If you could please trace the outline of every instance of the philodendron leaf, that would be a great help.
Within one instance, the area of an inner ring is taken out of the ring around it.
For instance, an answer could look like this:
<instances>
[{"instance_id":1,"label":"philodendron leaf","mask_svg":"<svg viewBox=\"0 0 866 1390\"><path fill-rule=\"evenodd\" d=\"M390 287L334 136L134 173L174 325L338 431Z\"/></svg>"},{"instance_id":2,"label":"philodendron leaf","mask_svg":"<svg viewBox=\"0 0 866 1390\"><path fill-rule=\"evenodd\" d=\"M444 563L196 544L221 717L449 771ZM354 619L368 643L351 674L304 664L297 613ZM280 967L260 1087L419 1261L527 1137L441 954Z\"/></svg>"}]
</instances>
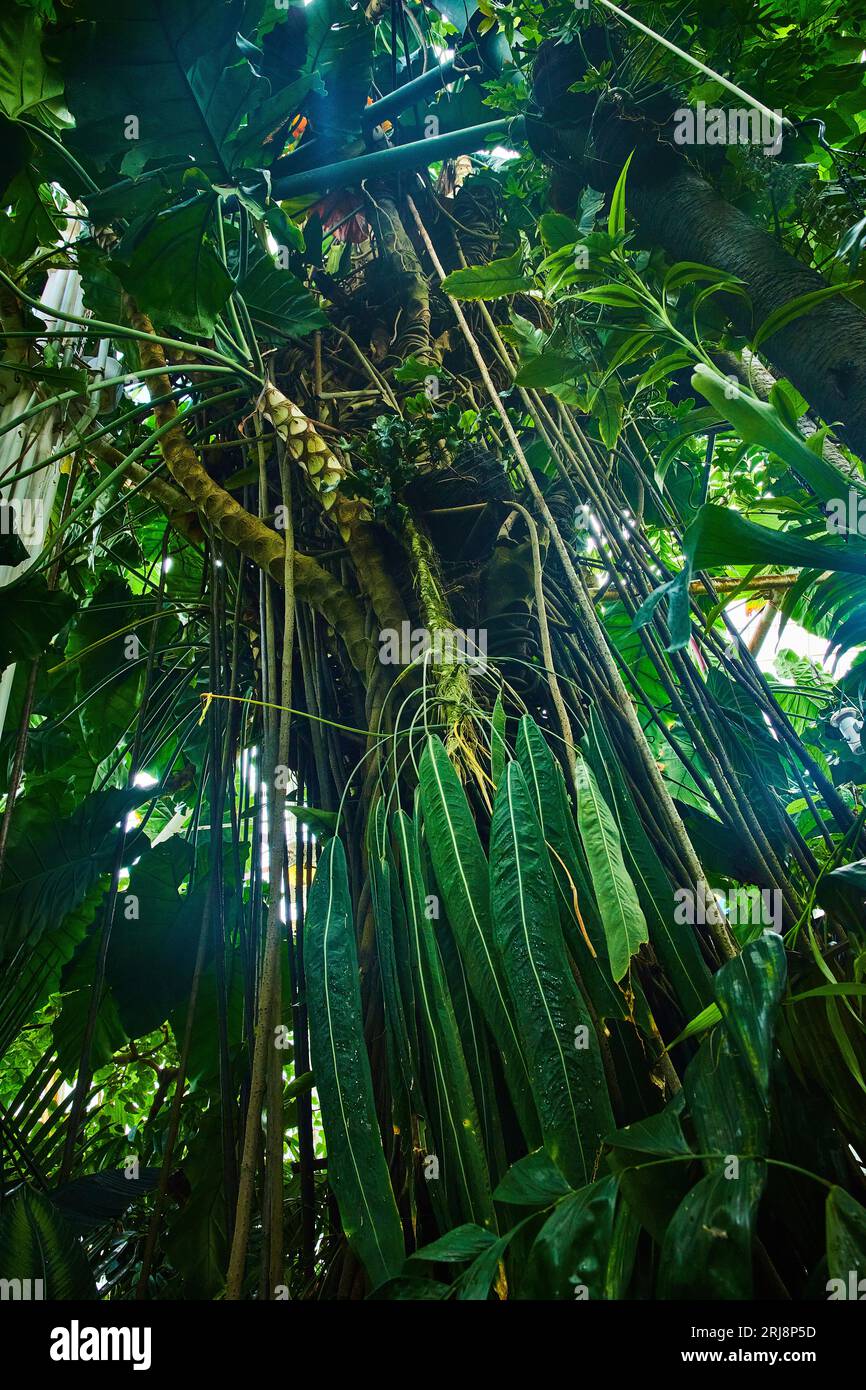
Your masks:
<instances>
[{"instance_id":1,"label":"philodendron leaf","mask_svg":"<svg viewBox=\"0 0 866 1390\"><path fill-rule=\"evenodd\" d=\"M578 825L588 862L598 905L603 921L610 959L612 979L617 983L627 975L631 958L643 943L648 942L648 927L632 880L625 865L618 827L612 813L603 798L592 770L584 759L578 755L576 760L577 810Z\"/></svg>"},{"instance_id":2,"label":"philodendron leaf","mask_svg":"<svg viewBox=\"0 0 866 1390\"><path fill-rule=\"evenodd\" d=\"M511 761L496 795L490 838L491 903L496 940L503 961L529 1071L531 1085L544 1136L545 1148L572 1186L584 1186L594 1175L603 1135L609 1131L612 1119L598 1040L567 959L547 848L520 765Z\"/></svg>"},{"instance_id":3,"label":"philodendron leaf","mask_svg":"<svg viewBox=\"0 0 866 1390\"><path fill-rule=\"evenodd\" d=\"M141 310L151 316L156 323L164 323L194 334L210 337L217 317L224 306L232 289L231 277L208 237L208 229L216 203L215 195L203 193L156 215L143 235L130 248L123 244L112 267Z\"/></svg>"},{"instance_id":4,"label":"philodendron leaf","mask_svg":"<svg viewBox=\"0 0 866 1390\"><path fill-rule=\"evenodd\" d=\"M339 1207L343 1230L375 1286L400 1272L404 1257L403 1237L377 1123L370 1068L364 1037L352 904L345 855L340 838L330 840L319 860L309 898L304 929L306 978L312 1062L321 1108L328 1153L328 1180Z\"/></svg>"},{"instance_id":5,"label":"philodendron leaf","mask_svg":"<svg viewBox=\"0 0 866 1390\"><path fill-rule=\"evenodd\" d=\"M266 342L279 342L284 339L303 337L326 324L327 320L313 296L298 277L287 269L281 267L269 256L263 254L255 259L239 286L239 290L247 306L253 325Z\"/></svg>"},{"instance_id":6,"label":"philodendron leaf","mask_svg":"<svg viewBox=\"0 0 866 1390\"><path fill-rule=\"evenodd\" d=\"M43 575L25 575L0 590L0 609L2 616L0 643L0 669L15 661L36 659L46 651L51 641L74 613L76 608L75 599L60 590L51 591Z\"/></svg>"},{"instance_id":7,"label":"philodendron leaf","mask_svg":"<svg viewBox=\"0 0 866 1390\"><path fill-rule=\"evenodd\" d=\"M0 111L14 119L59 96L63 90L62 77L56 66L46 63L41 50L41 21L34 12L34 7L8 6L0 21Z\"/></svg>"},{"instance_id":8,"label":"philodendron leaf","mask_svg":"<svg viewBox=\"0 0 866 1390\"><path fill-rule=\"evenodd\" d=\"M3 1280L29 1282L29 1292L21 1292L18 1297L51 1300L90 1300L96 1298L95 1282L83 1248L70 1226L47 1195L28 1188L22 1188L5 1201L0 1219L0 1268Z\"/></svg>"},{"instance_id":9,"label":"philodendron leaf","mask_svg":"<svg viewBox=\"0 0 866 1390\"><path fill-rule=\"evenodd\" d=\"M532 286L532 278L522 272L523 253L519 250L511 256L480 265L454 271L443 282L442 289L458 300L492 299L527 290Z\"/></svg>"},{"instance_id":10,"label":"philodendron leaf","mask_svg":"<svg viewBox=\"0 0 866 1390\"><path fill-rule=\"evenodd\" d=\"M132 807L149 798L146 790L113 788L88 796L69 817L61 818L39 797L21 798L9 843L4 883L0 895L0 962L22 944L34 948L45 930L50 930L83 901L103 873L108 871L115 851L118 822Z\"/></svg>"}]
</instances>

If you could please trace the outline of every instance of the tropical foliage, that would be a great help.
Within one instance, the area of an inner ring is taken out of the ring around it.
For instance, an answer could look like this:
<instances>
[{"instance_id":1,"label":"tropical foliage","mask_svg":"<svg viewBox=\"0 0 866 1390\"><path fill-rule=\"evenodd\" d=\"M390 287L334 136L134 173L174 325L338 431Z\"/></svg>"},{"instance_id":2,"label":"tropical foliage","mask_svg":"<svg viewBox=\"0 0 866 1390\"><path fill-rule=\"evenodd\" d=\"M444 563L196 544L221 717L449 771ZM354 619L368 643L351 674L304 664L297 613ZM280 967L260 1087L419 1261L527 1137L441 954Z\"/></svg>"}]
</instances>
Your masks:
<instances>
[{"instance_id":1,"label":"tropical foliage","mask_svg":"<svg viewBox=\"0 0 866 1390\"><path fill-rule=\"evenodd\" d=\"M791 0L576 5L569 1L17 0L0 18L3 223L0 233L0 712L0 1278L45 1280L48 1298L711 1299L840 1297L866 1273L866 982L863 704L866 673L865 7Z\"/></svg>"}]
</instances>

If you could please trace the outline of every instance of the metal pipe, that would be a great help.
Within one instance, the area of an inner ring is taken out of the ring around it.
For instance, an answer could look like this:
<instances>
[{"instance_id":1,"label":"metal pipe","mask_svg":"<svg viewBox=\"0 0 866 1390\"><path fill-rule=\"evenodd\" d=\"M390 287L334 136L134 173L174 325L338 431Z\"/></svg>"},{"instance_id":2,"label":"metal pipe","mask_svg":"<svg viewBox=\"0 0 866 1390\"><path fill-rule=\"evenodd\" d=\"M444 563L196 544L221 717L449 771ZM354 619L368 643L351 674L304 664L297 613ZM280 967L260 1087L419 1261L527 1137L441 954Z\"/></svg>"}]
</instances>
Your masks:
<instances>
[{"instance_id":1,"label":"metal pipe","mask_svg":"<svg viewBox=\"0 0 866 1390\"><path fill-rule=\"evenodd\" d=\"M367 178L387 175L425 166L434 161L481 148L488 136L505 133L512 142L523 141L526 133L525 118L510 116L457 131L329 164L318 168L280 176L273 180L273 197L282 200L313 192L325 192L336 186L354 187Z\"/></svg>"},{"instance_id":2,"label":"metal pipe","mask_svg":"<svg viewBox=\"0 0 866 1390\"><path fill-rule=\"evenodd\" d=\"M452 80L456 60L456 56L440 66L436 66L368 105L362 113L363 124L367 130L400 112Z\"/></svg>"}]
</instances>

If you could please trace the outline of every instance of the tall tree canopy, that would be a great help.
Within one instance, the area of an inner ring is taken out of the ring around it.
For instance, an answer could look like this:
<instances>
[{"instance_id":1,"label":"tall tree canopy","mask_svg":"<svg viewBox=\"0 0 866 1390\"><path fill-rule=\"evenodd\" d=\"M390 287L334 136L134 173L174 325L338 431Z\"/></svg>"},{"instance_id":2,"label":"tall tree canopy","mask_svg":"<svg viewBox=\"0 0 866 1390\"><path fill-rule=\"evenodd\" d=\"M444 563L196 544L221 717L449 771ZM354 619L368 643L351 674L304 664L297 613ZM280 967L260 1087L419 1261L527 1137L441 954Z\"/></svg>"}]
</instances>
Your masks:
<instances>
[{"instance_id":1,"label":"tall tree canopy","mask_svg":"<svg viewBox=\"0 0 866 1390\"><path fill-rule=\"evenodd\" d=\"M846 1297L850 1272L866 1278L865 765L860 736L866 672L866 126L865 5L793 0L585 0L16 0L0 17L0 341L0 792L0 1277L46 1279L48 1298L706 1299Z\"/></svg>"}]
</instances>

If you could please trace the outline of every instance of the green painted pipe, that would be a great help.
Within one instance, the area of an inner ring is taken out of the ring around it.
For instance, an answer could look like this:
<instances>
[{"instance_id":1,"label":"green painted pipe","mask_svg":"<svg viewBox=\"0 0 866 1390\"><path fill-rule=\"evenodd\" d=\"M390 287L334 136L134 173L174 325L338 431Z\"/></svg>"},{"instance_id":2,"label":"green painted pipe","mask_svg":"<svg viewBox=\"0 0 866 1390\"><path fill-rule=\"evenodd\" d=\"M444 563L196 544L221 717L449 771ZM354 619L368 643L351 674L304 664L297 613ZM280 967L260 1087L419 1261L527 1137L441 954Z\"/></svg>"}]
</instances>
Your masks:
<instances>
[{"instance_id":1,"label":"green painted pipe","mask_svg":"<svg viewBox=\"0 0 866 1390\"><path fill-rule=\"evenodd\" d=\"M386 176L427 165L434 161L479 149L490 135L507 135L510 143L525 140L525 119L520 116L511 116L488 122L469 128L352 158L313 169L279 176L273 180L273 197L282 200L313 192L325 192L336 186L352 187L371 177Z\"/></svg>"},{"instance_id":2,"label":"green painted pipe","mask_svg":"<svg viewBox=\"0 0 866 1390\"><path fill-rule=\"evenodd\" d=\"M428 71L409 81L366 107L362 114L363 123L367 129L400 112L453 80L454 76L455 58L443 64L435 66Z\"/></svg>"}]
</instances>

